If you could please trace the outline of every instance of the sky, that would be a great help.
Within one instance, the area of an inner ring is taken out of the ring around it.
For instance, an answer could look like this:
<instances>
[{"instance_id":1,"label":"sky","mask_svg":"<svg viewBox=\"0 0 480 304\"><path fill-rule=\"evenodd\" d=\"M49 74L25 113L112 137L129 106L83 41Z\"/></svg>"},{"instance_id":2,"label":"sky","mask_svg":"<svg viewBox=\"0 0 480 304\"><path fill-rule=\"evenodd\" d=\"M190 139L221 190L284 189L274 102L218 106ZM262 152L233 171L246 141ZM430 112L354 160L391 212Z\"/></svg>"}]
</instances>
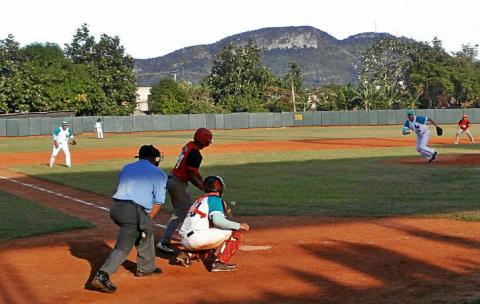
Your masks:
<instances>
[{"instance_id":1,"label":"sky","mask_svg":"<svg viewBox=\"0 0 480 304\"><path fill-rule=\"evenodd\" d=\"M11 34L23 45L34 42L53 42L61 45L70 42L77 28L84 23L88 23L91 33L98 37L102 33L119 36L128 53L136 58L150 58L164 55L187 46L212 43L228 36L247 31L266 27L311 25L340 39L362 32L386 32L423 41L431 41L435 35L442 40L447 51L456 51L461 49L462 43L480 44L480 22L477 16L480 9L480 1L476 0L356 0L235 0L176 0L171 1L153 0L84 0L80 1L58 0L3 0L0 6L0 40Z\"/></svg>"}]
</instances>

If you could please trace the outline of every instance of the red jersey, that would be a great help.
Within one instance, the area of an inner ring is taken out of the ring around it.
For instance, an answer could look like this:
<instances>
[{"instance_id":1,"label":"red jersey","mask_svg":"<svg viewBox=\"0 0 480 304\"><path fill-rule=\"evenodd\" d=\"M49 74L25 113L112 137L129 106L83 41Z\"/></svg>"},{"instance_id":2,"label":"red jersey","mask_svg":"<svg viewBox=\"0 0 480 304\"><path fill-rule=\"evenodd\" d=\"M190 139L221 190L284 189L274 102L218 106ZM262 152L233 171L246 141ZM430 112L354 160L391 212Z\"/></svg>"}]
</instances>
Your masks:
<instances>
[{"instance_id":1,"label":"red jersey","mask_svg":"<svg viewBox=\"0 0 480 304\"><path fill-rule=\"evenodd\" d=\"M198 170L200 166L202 159L199 149L198 145L193 141L186 144L182 149L181 153L179 156L175 166L170 173L172 174L182 181L189 181L192 171L195 174L199 174Z\"/></svg>"},{"instance_id":2,"label":"red jersey","mask_svg":"<svg viewBox=\"0 0 480 304\"><path fill-rule=\"evenodd\" d=\"M465 130L469 128L470 127L469 124L469 120L466 118L462 118L459 122L458 124L460 128L460 129Z\"/></svg>"}]
</instances>

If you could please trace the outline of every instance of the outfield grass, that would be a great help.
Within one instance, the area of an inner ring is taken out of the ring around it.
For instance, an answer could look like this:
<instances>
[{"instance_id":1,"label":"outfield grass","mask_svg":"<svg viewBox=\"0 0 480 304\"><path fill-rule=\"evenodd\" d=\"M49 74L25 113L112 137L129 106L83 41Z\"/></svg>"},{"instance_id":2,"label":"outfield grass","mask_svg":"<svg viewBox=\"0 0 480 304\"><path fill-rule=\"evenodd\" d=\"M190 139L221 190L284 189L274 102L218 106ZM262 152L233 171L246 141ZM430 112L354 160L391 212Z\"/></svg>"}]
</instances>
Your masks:
<instances>
[{"instance_id":1,"label":"outfield grass","mask_svg":"<svg viewBox=\"0 0 480 304\"><path fill-rule=\"evenodd\" d=\"M400 130L401 126L396 125L394 126L369 126L347 127L316 127L294 128L256 129L232 130L214 130L214 143L236 143L256 141L281 141L290 140L313 139L352 138L389 138L401 136ZM140 146L144 144L165 145L176 145L180 146L192 138L193 131L183 131L179 132L163 132L116 134L106 134L104 140L97 140L95 136L91 133L84 134L76 137L79 144L73 148L76 150L109 148L131 146ZM47 136L40 136L38 137L26 137L4 138L0 138L0 153L28 152L43 151L50 151L52 146L51 137ZM445 126L445 136L454 136L456 128L454 125Z\"/></svg>"},{"instance_id":2,"label":"outfield grass","mask_svg":"<svg viewBox=\"0 0 480 304\"><path fill-rule=\"evenodd\" d=\"M92 223L84 221L80 219L63 213L54 209L48 208L41 205L25 199L17 197L6 192L0 191L0 241L36 235L69 230L94 227Z\"/></svg>"},{"instance_id":3,"label":"outfield grass","mask_svg":"<svg viewBox=\"0 0 480 304\"><path fill-rule=\"evenodd\" d=\"M237 213L245 215L302 215L309 214L329 216L346 216L359 217L404 215L443 216L468 220L478 220L480 214L477 189L480 182L479 168L471 167L459 167L404 165L388 163L387 160L398 157L418 157L414 147L389 148L313 151L301 151L206 155L202 169L204 175L214 174L223 176L227 185L224 198L239 202ZM116 186L118 173L123 165L131 160L118 160L83 164L71 168L57 167L51 169L44 166L21 166L14 169L30 175L109 196L114 192ZM440 147L440 153L471 153L478 145L454 145ZM166 171L174 164L175 158L169 157L161 164Z\"/></svg>"}]
</instances>

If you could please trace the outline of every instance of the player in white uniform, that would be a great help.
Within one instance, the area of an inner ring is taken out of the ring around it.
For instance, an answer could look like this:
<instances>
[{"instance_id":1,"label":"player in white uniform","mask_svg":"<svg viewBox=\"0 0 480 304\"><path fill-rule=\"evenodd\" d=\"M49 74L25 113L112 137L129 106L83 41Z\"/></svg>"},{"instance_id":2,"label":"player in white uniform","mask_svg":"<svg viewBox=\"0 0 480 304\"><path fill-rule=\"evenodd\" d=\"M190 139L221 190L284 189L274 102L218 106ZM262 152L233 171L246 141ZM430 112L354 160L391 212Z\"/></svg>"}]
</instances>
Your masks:
<instances>
[{"instance_id":1,"label":"player in white uniform","mask_svg":"<svg viewBox=\"0 0 480 304\"><path fill-rule=\"evenodd\" d=\"M436 160L438 154L434 149L427 146L429 140L431 136L431 132L427 125L428 121L429 122L439 129L441 128L430 118L425 116L416 116L414 110L407 110L407 119L404 124L402 131L402 135L408 135L410 132L410 130L414 131L417 137L416 144L417 153L418 152L430 162Z\"/></svg>"},{"instance_id":2,"label":"player in white uniform","mask_svg":"<svg viewBox=\"0 0 480 304\"><path fill-rule=\"evenodd\" d=\"M239 247L241 236L239 230L249 230L249 225L245 223L239 223L228 220L225 215L227 211L227 207L225 202L221 197L223 192L224 186L223 180L217 176L210 176L204 179L204 187L206 194L199 197L191 207L180 229L181 242L188 252L211 250L216 249L216 253L208 266L212 272L227 271L235 271L237 267L233 264L228 264L229 259L233 256ZM190 265L189 255L185 254L177 256L177 262L187 267Z\"/></svg>"},{"instance_id":3,"label":"player in white uniform","mask_svg":"<svg viewBox=\"0 0 480 304\"><path fill-rule=\"evenodd\" d=\"M103 139L104 138L103 131L103 122L99 117L96 122L94 128L97 134L97 138L99 139Z\"/></svg>"},{"instance_id":4,"label":"player in white uniform","mask_svg":"<svg viewBox=\"0 0 480 304\"><path fill-rule=\"evenodd\" d=\"M69 127L67 121L63 121L61 127L57 127L52 133L53 139L53 148L50 160L49 167L53 167L56 157L61 150L63 150L65 157L65 163L67 167L71 167L71 160L69 148L69 139L72 139L72 144L76 144L74 138L73 131Z\"/></svg>"}]
</instances>

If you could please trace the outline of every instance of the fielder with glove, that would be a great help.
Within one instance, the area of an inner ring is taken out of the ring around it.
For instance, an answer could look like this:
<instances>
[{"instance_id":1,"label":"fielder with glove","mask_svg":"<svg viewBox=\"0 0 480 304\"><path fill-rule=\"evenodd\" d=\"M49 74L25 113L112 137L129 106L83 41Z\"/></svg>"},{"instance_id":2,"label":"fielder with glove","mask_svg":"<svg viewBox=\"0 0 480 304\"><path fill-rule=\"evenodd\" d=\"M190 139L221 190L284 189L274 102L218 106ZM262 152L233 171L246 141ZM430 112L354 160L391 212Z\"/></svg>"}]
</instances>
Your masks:
<instances>
[{"instance_id":1,"label":"fielder with glove","mask_svg":"<svg viewBox=\"0 0 480 304\"><path fill-rule=\"evenodd\" d=\"M427 125L428 121L429 122L436 127L437 136L441 136L443 133L443 129L438 126L431 118L424 116L416 116L414 110L407 110L407 119L404 124L402 131L402 135L408 135L411 130L414 131L417 137L416 146L417 151L425 158L430 162L435 161L438 153L434 149L427 146L429 140L431 136L431 132Z\"/></svg>"},{"instance_id":2,"label":"fielder with glove","mask_svg":"<svg viewBox=\"0 0 480 304\"><path fill-rule=\"evenodd\" d=\"M69 148L69 140L72 140L70 144L75 145L76 143L73 132L69 127L68 121L63 121L60 127L55 128L52 133L53 141L53 148L49 164L50 167L53 167L56 157L61 150L63 150L65 157L65 164L67 167L71 167L71 160Z\"/></svg>"},{"instance_id":3,"label":"fielder with glove","mask_svg":"<svg viewBox=\"0 0 480 304\"><path fill-rule=\"evenodd\" d=\"M207 266L211 272L215 272L232 271L236 270L236 265L228 263L231 257L235 254L239 247L242 237L240 230L248 231L250 226L246 223L239 223L226 219L226 213L228 208L225 202L222 198L224 187L224 183L221 177L217 176L210 176L205 179L203 183L206 194L199 197L192 206L189 211L180 230L181 243L186 249L188 253L179 254L176 261L183 266L187 267L191 264L190 259L193 254L201 252L210 251L210 255L207 259Z\"/></svg>"},{"instance_id":4,"label":"fielder with glove","mask_svg":"<svg viewBox=\"0 0 480 304\"><path fill-rule=\"evenodd\" d=\"M456 139L455 144L459 144L459 140L462 134L466 134L469 138L471 143L475 143L474 137L473 136L471 132L471 128L470 123L466 114L464 114L462 118L458 123L458 125L456 135Z\"/></svg>"}]
</instances>

